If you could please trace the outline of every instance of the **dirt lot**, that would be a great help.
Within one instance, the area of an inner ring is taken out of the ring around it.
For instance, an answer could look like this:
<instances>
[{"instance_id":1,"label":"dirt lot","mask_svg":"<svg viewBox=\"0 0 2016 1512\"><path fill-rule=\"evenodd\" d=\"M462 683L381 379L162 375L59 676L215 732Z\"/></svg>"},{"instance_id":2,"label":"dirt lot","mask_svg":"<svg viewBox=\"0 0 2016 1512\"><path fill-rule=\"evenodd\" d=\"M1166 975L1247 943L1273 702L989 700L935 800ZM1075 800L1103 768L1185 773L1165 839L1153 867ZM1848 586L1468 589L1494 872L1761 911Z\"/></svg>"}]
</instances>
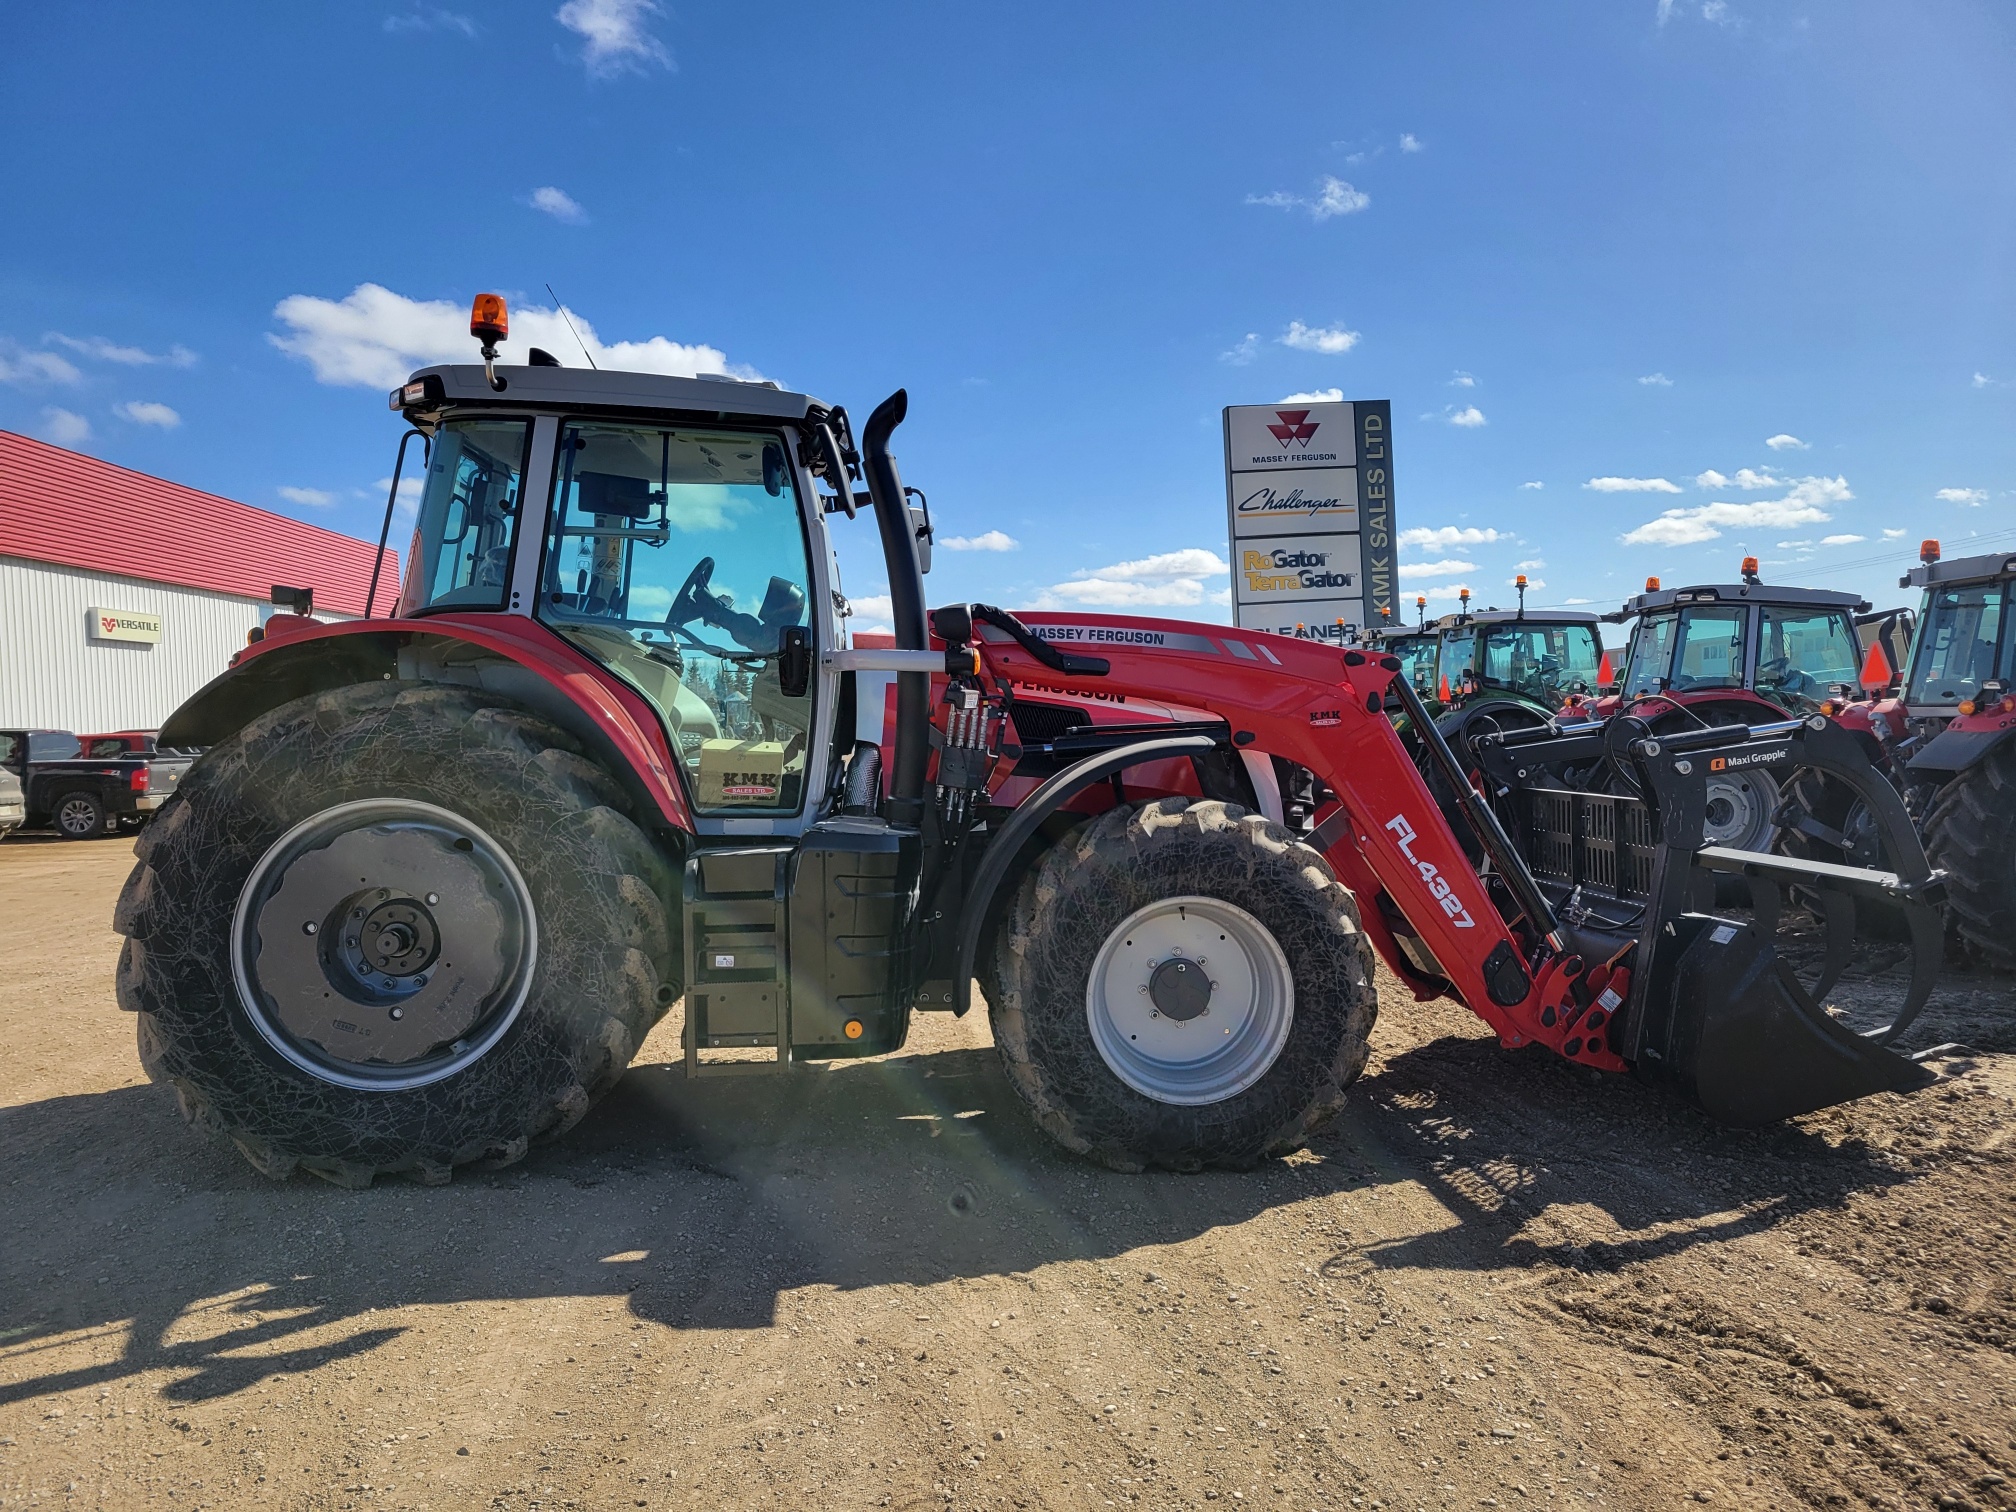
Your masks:
<instances>
[{"instance_id":1,"label":"dirt lot","mask_svg":"<svg viewBox=\"0 0 2016 1512\"><path fill-rule=\"evenodd\" d=\"M0 846L0 1236L0 1506L345 1508L898 1507L1666 1507L1692 1499L1745 1508L2016 1506L2016 1279L2008 1266L2016 1014L2008 979L1953 977L1917 1043L1960 1038L1986 1051L1913 1100L1885 1097L1760 1134L1730 1134L1628 1082L1589 1082L1543 1057L1502 1053L1460 1009L1410 1006L1389 979L1374 1059L1348 1115L1305 1155L1250 1176L1119 1176L1064 1157L1032 1132L995 1067L983 1014L925 1022L904 1056L794 1078L688 1082L673 1070L676 1025L661 1028L613 1098L568 1138L513 1169L439 1189L273 1184L184 1128L165 1093L145 1084L111 986L117 943L107 925L129 848L14 839Z\"/></svg>"}]
</instances>

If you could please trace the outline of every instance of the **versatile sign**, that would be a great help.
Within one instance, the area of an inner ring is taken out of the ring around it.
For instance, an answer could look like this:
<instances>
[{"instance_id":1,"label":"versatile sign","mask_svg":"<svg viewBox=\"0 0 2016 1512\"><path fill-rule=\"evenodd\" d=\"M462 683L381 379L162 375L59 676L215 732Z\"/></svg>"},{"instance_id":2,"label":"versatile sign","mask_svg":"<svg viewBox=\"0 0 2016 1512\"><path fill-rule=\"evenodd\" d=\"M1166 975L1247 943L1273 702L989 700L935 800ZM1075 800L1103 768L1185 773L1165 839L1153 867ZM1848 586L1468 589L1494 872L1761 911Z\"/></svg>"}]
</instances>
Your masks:
<instances>
[{"instance_id":1,"label":"versatile sign","mask_svg":"<svg viewBox=\"0 0 2016 1512\"><path fill-rule=\"evenodd\" d=\"M122 609L92 607L87 610L89 636L98 640L156 644L162 639L162 621L160 616Z\"/></svg>"},{"instance_id":2,"label":"versatile sign","mask_svg":"<svg viewBox=\"0 0 2016 1512\"><path fill-rule=\"evenodd\" d=\"M1394 568L1389 402L1376 401L1227 407L1224 419L1234 622L1243 628L1330 640L1393 621Z\"/></svg>"}]
</instances>

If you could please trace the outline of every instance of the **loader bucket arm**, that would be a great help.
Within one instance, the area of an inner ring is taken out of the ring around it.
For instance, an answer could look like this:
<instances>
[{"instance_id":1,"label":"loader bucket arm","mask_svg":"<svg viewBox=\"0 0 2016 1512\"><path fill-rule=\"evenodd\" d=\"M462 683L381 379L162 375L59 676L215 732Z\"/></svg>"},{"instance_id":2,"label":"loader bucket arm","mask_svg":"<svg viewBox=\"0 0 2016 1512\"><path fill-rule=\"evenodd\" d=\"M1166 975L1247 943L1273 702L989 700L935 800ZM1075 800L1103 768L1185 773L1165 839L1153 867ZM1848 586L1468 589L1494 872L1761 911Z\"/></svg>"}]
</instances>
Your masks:
<instances>
[{"instance_id":1,"label":"loader bucket arm","mask_svg":"<svg viewBox=\"0 0 2016 1512\"><path fill-rule=\"evenodd\" d=\"M1317 815L1316 842L1339 877L1364 902L1362 924L1382 955L1423 997L1451 992L1488 1023L1507 1047L1542 1042L1559 1051L1572 1036L1564 1020L1583 962L1548 945L1545 920L1534 919L1501 880L1504 904L1472 865L1384 709L1399 661L1302 640L1182 622L1116 616L1028 614L1020 620L1052 646L1104 660L1105 673L1059 671L1056 658L1035 655L1010 631L983 619L973 627L984 671L996 678L1085 695L1179 701L1225 720L1234 743L1305 766L1337 797ZM1622 1071L1624 1062L1606 1049L1587 1050L1585 1037L1577 1040L1582 1063Z\"/></svg>"}]
</instances>

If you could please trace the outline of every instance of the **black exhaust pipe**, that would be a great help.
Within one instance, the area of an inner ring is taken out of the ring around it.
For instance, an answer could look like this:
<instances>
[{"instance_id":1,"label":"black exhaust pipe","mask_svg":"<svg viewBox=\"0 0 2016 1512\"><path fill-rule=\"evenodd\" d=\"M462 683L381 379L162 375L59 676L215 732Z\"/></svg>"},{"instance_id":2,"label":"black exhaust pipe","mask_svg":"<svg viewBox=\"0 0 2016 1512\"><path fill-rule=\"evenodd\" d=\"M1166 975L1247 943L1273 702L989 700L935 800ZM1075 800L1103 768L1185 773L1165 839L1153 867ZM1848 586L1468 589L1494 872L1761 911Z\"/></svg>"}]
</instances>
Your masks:
<instances>
[{"instance_id":1,"label":"black exhaust pipe","mask_svg":"<svg viewBox=\"0 0 2016 1512\"><path fill-rule=\"evenodd\" d=\"M899 389L872 411L862 435L862 461L887 565L896 645L901 650L929 649L921 572L906 501L895 462L888 445L891 434L907 415L907 392ZM899 673L897 680L897 724L887 812L892 823L921 825L929 747L929 676L924 673Z\"/></svg>"}]
</instances>

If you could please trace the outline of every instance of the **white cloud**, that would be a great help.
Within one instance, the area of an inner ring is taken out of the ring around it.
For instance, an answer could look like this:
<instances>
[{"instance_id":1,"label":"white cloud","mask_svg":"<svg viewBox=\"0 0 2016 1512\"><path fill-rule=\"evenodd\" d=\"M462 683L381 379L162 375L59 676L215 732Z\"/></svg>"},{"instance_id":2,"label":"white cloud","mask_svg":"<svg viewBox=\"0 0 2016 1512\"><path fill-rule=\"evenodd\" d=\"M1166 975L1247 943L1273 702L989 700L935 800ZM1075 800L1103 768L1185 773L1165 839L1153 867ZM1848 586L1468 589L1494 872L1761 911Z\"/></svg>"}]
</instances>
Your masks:
<instances>
[{"instance_id":1,"label":"white cloud","mask_svg":"<svg viewBox=\"0 0 2016 1512\"><path fill-rule=\"evenodd\" d=\"M643 72L653 65L672 67L672 59L662 44L646 30L646 19L661 10L656 0L567 0L554 15L559 24L585 38L582 60L591 76L609 77L628 72Z\"/></svg>"},{"instance_id":2,"label":"white cloud","mask_svg":"<svg viewBox=\"0 0 2016 1512\"><path fill-rule=\"evenodd\" d=\"M1248 195L1246 203L1287 210L1306 209L1314 220L1321 221L1337 216L1360 212L1369 205L1369 196L1356 189L1348 182L1326 175L1319 182L1318 192L1313 199L1283 191L1275 191L1265 195Z\"/></svg>"},{"instance_id":3,"label":"white cloud","mask_svg":"<svg viewBox=\"0 0 2016 1512\"><path fill-rule=\"evenodd\" d=\"M587 216L581 205L561 189L548 185L534 190L529 199L529 206L566 224L581 224L586 222Z\"/></svg>"},{"instance_id":4,"label":"white cloud","mask_svg":"<svg viewBox=\"0 0 2016 1512\"><path fill-rule=\"evenodd\" d=\"M54 342L92 359L128 366L164 365L179 368L192 367L198 359L195 352L177 343L165 353L151 353L142 348L117 344L102 337L74 338L59 332L48 332L43 338L45 343Z\"/></svg>"},{"instance_id":5,"label":"white cloud","mask_svg":"<svg viewBox=\"0 0 2016 1512\"><path fill-rule=\"evenodd\" d=\"M1746 467L1739 469L1733 480L1734 486L1747 491L1751 491L1785 486L1786 479L1774 474L1770 469L1754 470Z\"/></svg>"},{"instance_id":6,"label":"white cloud","mask_svg":"<svg viewBox=\"0 0 2016 1512\"><path fill-rule=\"evenodd\" d=\"M1515 563L1515 571L1521 571L1544 568L1547 564L1544 559L1529 559Z\"/></svg>"},{"instance_id":7,"label":"white cloud","mask_svg":"<svg viewBox=\"0 0 2016 1512\"><path fill-rule=\"evenodd\" d=\"M1260 339L1256 333L1248 333L1231 348L1220 354L1220 360L1230 364L1242 366L1250 364L1257 355Z\"/></svg>"},{"instance_id":8,"label":"white cloud","mask_svg":"<svg viewBox=\"0 0 2016 1512\"><path fill-rule=\"evenodd\" d=\"M1767 438L1764 444L1771 449L1780 451L1787 450L1803 450L1810 449L1810 444L1786 433L1780 433Z\"/></svg>"},{"instance_id":9,"label":"white cloud","mask_svg":"<svg viewBox=\"0 0 2016 1512\"><path fill-rule=\"evenodd\" d=\"M1798 540L1783 540L1776 543L1777 548L1783 550L1803 550L1811 548L1814 543L1809 539L1800 539Z\"/></svg>"},{"instance_id":10,"label":"white cloud","mask_svg":"<svg viewBox=\"0 0 2016 1512\"><path fill-rule=\"evenodd\" d=\"M1638 377L1636 381L1641 385L1648 386L1669 387L1673 386L1673 380L1662 372L1656 372Z\"/></svg>"},{"instance_id":11,"label":"white cloud","mask_svg":"<svg viewBox=\"0 0 2016 1512\"><path fill-rule=\"evenodd\" d=\"M1977 371L1972 375L1972 388L1981 389L1991 386L1995 381L1984 373Z\"/></svg>"},{"instance_id":12,"label":"white cloud","mask_svg":"<svg viewBox=\"0 0 2016 1512\"><path fill-rule=\"evenodd\" d=\"M1417 137L1410 133L1403 133L1399 140L1399 148L1404 153L1417 153L1424 150L1424 145Z\"/></svg>"},{"instance_id":13,"label":"white cloud","mask_svg":"<svg viewBox=\"0 0 2016 1512\"><path fill-rule=\"evenodd\" d=\"M1942 501L1973 507L1986 503L1989 496L1987 490L1976 488L1947 487L1937 490L1934 497Z\"/></svg>"},{"instance_id":14,"label":"white cloud","mask_svg":"<svg viewBox=\"0 0 2016 1512\"><path fill-rule=\"evenodd\" d=\"M1228 578L1231 566L1210 549L1188 548L1096 568L1043 590L1032 607L1049 609L1073 607L1124 608L1163 606L1170 607L1192 606L1206 602L1223 603L1229 599L1229 590L1206 587L1204 580Z\"/></svg>"},{"instance_id":15,"label":"white cloud","mask_svg":"<svg viewBox=\"0 0 2016 1512\"><path fill-rule=\"evenodd\" d=\"M412 370L433 363L477 361L476 344L468 335L466 309L447 300L420 301L366 282L340 301L309 295L288 296L273 311L289 331L267 337L279 349L309 362L319 382L335 385L359 385L388 389L404 381ZM677 376L731 372L752 377L747 369L731 368L721 350L707 345L678 343L658 335L641 342L602 343L587 319L572 311L573 332L558 311L534 306L511 310L512 337L507 357L536 345L555 352L577 352L576 334L604 370L649 372Z\"/></svg>"},{"instance_id":16,"label":"white cloud","mask_svg":"<svg viewBox=\"0 0 2016 1512\"><path fill-rule=\"evenodd\" d=\"M1851 534L1846 533L1829 535L1822 538L1819 544L1823 546L1836 546L1860 543L1866 541L1868 537L1858 534Z\"/></svg>"},{"instance_id":17,"label":"white cloud","mask_svg":"<svg viewBox=\"0 0 2016 1512\"><path fill-rule=\"evenodd\" d=\"M1887 540L1903 538L1906 534L1906 530L1902 528L1885 528L1882 532L1883 538Z\"/></svg>"},{"instance_id":18,"label":"white cloud","mask_svg":"<svg viewBox=\"0 0 2016 1512\"><path fill-rule=\"evenodd\" d=\"M885 622L893 621L893 600L889 594L853 596L847 600L855 618ZM870 628L865 625L855 625L857 630Z\"/></svg>"},{"instance_id":19,"label":"white cloud","mask_svg":"<svg viewBox=\"0 0 2016 1512\"><path fill-rule=\"evenodd\" d=\"M1473 405L1448 415L1448 424L1462 428L1476 428L1484 426L1488 423L1480 409Z\"/></svg>"},{"instance_id":20,"label":"white cloud","mask_svg":"<svg viewBox=\"0 0 2016 1512\"><path fill-rule=\"evenodd\" d=\"M1544 482L1537 480L1524 482L1519 485L1520 490L1543 490L1545 486Z\"/></svg>"},{"instance_id":21,"label":"white cloud","mask_svg":"<svg viewBox=\"0 0 2016 1512\"><path fill-rule=\"evenodd\" d=\"M337 502L337 496L329 491L305 487L281 486L275 490L281 497L296 504L315 507L327 507Z\"/></svg>"},{"instance_id":22,"label":"white cloud","mask_svg":"<svg viewBox=\"0 0 2016 1512\"><path fill-rule=\"evenodd\" d=\"M1456 547L1488 544L1510 539L1509 533L1501 532L1494 528L1445 526L1441 527L1411 527L1398 532L1397 543L1401 549L1416 548L1445 551Z\"/></svg>"},{"instance_id":23,"label":"white cloud","mask_svg":"<svg viewBox=\"0 0 2016 1512\"><path fill-rule=\"evenodd\" d=\"M1563 600L1562 604L1569 607L1586 605L1594 601L1585 597L1570 597Z\"/></svg>"},{"instance_id":24,"label":"white cloud","mask_svg":"<svg viewBox=\"0 0 2016 1512\"><path fill-rule=\"evenodd\" d=\"M52 383L73 384L81 381L81 374L75 366L55 353L27 349L0 337L0 382L26 386Z\"/></svg>"},{"instance_id":25,"label":"white cloud","mask_svg":"<svg viewBox=\"0 0 2016 1512\"><path fill-rule=\"evenodd\" d=\"M453 31L471 39L477 35L478 28L471 17L432 6L421 5L405 15L389 15L384 19L383 30L392 34L439 31Z\"/></svg>"},{"instance_id":26,"label":"white cloud","mask_svg":"<svg viewBox=\"0 0 2016 1512\"><path fill-rule=\"evenodd\" d=\"M1475 572L1478 568L1476 563L1458 559L1446 559L1425 563L1403 564L1398 568L1398 576L1401 580L1424 577L1441 577L1456 574Z\"/></svg>"},{"instance_id":27,"label":"white cloud","mask_svg":"<svg viewBox=\"0 0 2016 1512\"><path fill-rule=\"evenodd\" d=\"M1413 591L1419 596L1432 600L1458 600L1460 595L1469 585L1459 583L1450 583L1425 587L1416 587Z\"/></svg>"},{"instance_id":28,"label":"white cloud","mask_svg":"<svg viewBox=\"0 0 2016 1512\"><path fill-rule=\"evenodd\" d=\"M1291 321L1287 330L1279 339L1280 343L1294 349L1332 355L1348 352L1360 341L1360 333L1346 329L1340 325L1327 328L1309 328L1299 321Z\"/></svg>"},{"instance_id":29,"label":"white cloud","mask_svg":"<svg viewBox=\"0 0 2016 1512\"><path fill-rule=\"evenodd\" d=\"M1282 404L1307 403L1334 403L1343 401L1343 392L1340 388L1335 387L1321 390L1293 393L1276 402Z\"/></svg>"},{"instance_id":30,"label":"white cloud","mask_svg":"<svg viewBox=\"0 0 2016 1512\"><path fill-rule=\"evenodd\" d=\"M1679 494L1683 489L1662 477L1645 478L1610 476L1590 478L1583 486L1584 489L1605 493L1647 492Z\"/></svg>"},{"instance_id":31,"label":"white cloud","mask_svg":"<svg viewBox=\"0 0 2016 1512\"><path fill-rule=\"evenodd\" d=\"M1020 542L996 528L972 537L952 536L935 543L944 549L954 551L1007 552L1020 549Z\"/></svg>"},{"instance_id":32,"label":"white cloud","mask_svg":"<svg viewBox=\"0 0 2016 1512\"><path fill-rule=\"evenodd\" d=\"M115 405L113 413L133 423L173 430L181 424L181 415L167 404L148 401L136 401Z\"/></svg>"},{"instance_id":33,"label":"white cloud","mask_svg":"<svg viewBox=\"0 0 2016 1512\"><path fill-rule=\"evenodd\" d=\"M1477 386L1477 381L1471 373L1461 370L1457 370L1449 381L1449 385L1468 389Z\"/></svg>"},{"instance_id":34,"label":"white cloud","mask_svg":"<svg viewBox=\"0 0 2016 1512\"><path fill-rule=\"evenodd\" d=\"M1704 489L1715 488L1724 488L1730 486L1731 480L1717 470L1709 469L1696 475L1694 481L1696 486Z\"/></svg>"},{"instance_id":35,"label":"white cloud","mask_svg":"<svg viewBox=\"0 0 2016 1512\"><path fill-rule=\"evenodd\" d=\"M1719 538L1725 529L1780 529L1831 520L1826 506L1853 498L1844 478L1807 477L1792 482L1785 498L1744 503L1717 502L1697 507L1672 509L1621 536L1622 543L1635 545L1689 545Z\"/></svg>"},{"instance_id":36,"label":"white cloud","mask_svg":"<svg viewBox=\"0 0 2016 1512\"><path fill-rule=\"evenodd\" d=\"M43 434L46 439L59 446L74 447L91 438L91 426L85 417L74 412L57 407L49 407L42 410Z\"/></svg>"}]
</instances>

